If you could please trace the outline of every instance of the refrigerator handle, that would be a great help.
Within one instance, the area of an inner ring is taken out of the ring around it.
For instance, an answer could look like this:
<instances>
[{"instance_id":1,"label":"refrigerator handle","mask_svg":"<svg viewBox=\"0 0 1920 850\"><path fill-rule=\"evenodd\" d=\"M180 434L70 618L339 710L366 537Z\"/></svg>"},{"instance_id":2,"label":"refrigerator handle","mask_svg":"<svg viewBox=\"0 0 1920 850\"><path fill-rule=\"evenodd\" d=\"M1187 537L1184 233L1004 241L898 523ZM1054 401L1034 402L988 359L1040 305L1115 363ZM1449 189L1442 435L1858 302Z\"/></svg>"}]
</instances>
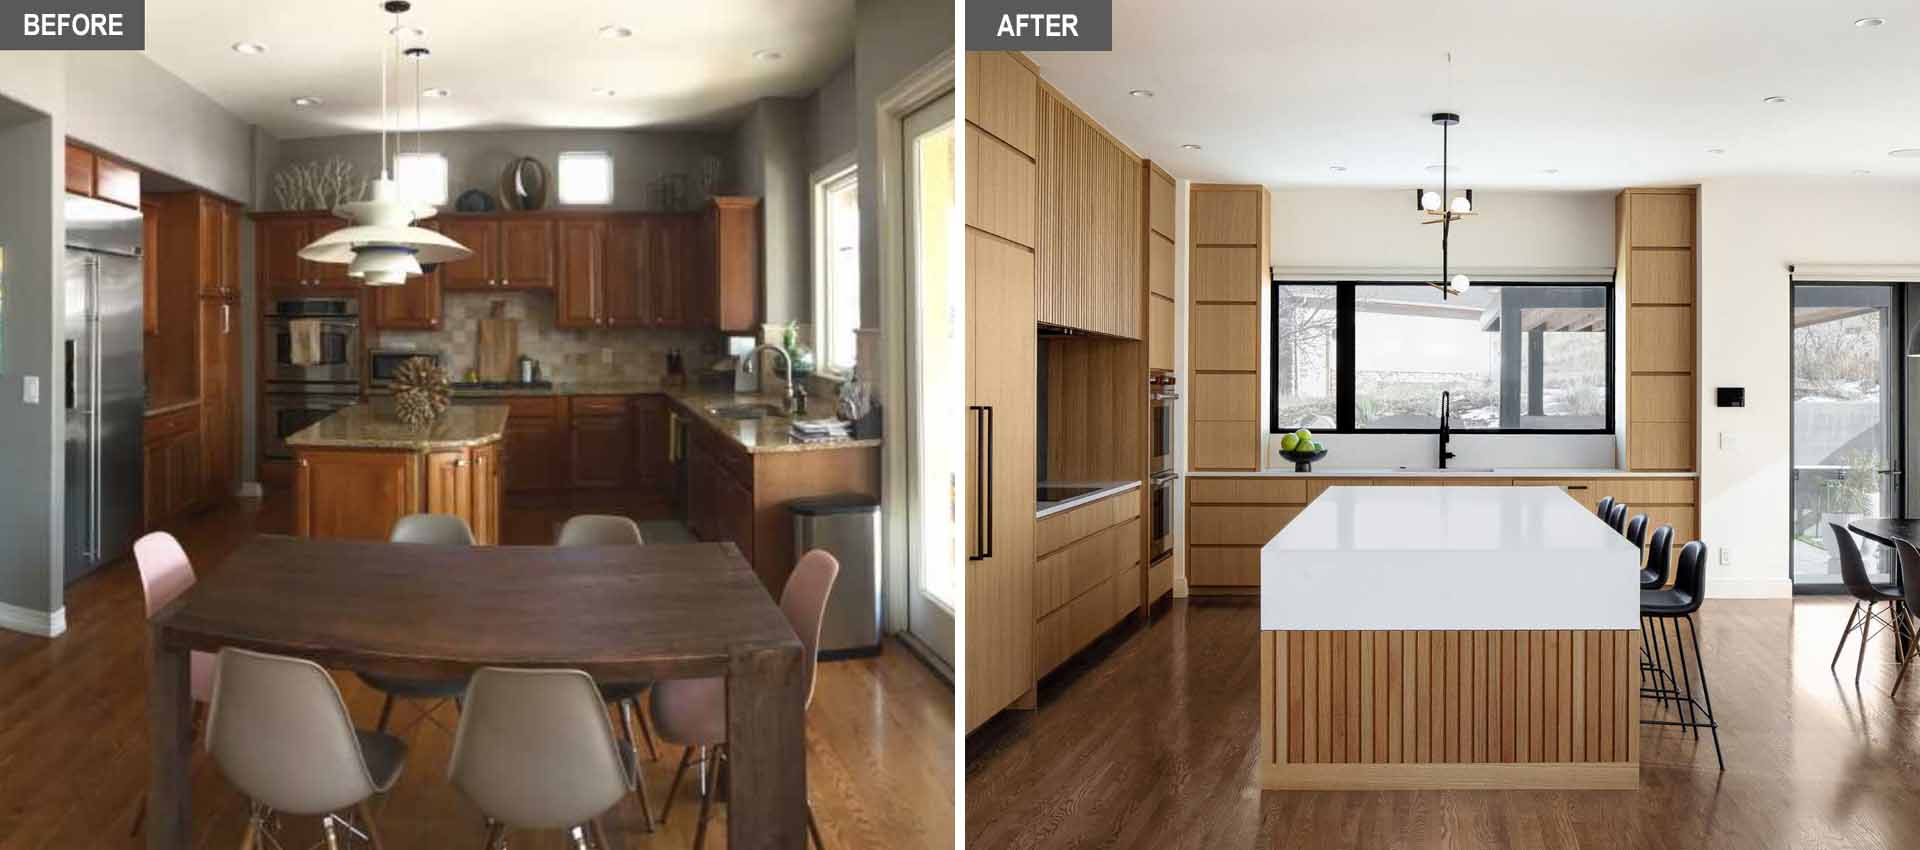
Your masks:
<instances>
[{"instance_id":1,"label":"refrigerator handle","mask_svg":"<svg viewBox=\"0 0 1920 850\"><path fill-rule=\"evenodd\" d=\"M65 341L65 409L71 411L75 409L76 381L75 365L76 347L76 342L71 339Z\"/></svg>"},{"instance_id":2,"label":"refrigerator handle","mask_svg":"<svg viewBox=\"0 0 1920 850\"><path fill-rule=\"evenodd\" d=\"M88 266L88 303L85 315L90 347L88 366L90 387L90 396L88 408L89 426L90 517L88 559L96 561L102 557L101 548L102 475L101 468L101 333L99 317L99 290L101 266L97 259L90 259Z\"/></svg>"}]
</instances>

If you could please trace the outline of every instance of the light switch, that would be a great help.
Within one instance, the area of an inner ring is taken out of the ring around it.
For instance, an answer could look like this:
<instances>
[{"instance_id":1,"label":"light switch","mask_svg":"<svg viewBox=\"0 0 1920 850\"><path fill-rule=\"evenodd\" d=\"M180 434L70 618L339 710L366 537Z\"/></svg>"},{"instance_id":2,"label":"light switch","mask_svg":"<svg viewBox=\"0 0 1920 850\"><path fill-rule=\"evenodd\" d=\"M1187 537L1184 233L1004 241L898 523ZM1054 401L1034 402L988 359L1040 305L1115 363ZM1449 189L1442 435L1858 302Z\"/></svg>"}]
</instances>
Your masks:
<instances>
[{"instance_id":1,"label":"light switch","mask_svg":"<svg viewBox=\"0 0 1920 850\"><path fill-rule=\"evenodd\" d=\"M41 395L40 390L40 381L38 376L28 375L23 377L23 402L27 404L39 404Z\"/></svg>"},{"instance_id":2,"label":"light switch","mask_svg":"<svg viewBox=\"0 0 1920 850\"><path fill-rule=\"evenodd\" d=\"M1732 564L1732 554L1730 548L1725 547L1721 547L1718 551L1719 564L1723 566L1727 566Z\"/></svg>"},{"instance_id":3,"label":"light switch","mask_svg":"<svg viewBox=\"0 0 1920 850\"><path fill-rule=\"evenodd\" d=\"M1736 434L1732 432L1720 432L1719 437L1719 448L1724 451L1736 449L1737 444Z\"/></svg>"}]
</instances>

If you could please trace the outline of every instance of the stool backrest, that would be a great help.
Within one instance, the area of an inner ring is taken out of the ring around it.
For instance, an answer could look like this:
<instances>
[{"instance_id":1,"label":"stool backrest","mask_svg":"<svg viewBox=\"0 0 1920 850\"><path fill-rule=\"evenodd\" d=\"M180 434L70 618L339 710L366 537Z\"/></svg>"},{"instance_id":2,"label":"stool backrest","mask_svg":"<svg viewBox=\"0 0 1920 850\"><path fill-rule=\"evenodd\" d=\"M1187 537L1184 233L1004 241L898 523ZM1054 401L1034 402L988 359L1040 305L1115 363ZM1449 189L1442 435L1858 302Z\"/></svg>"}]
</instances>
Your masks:
<instances>
[{"instance_id":1,"label":"stool backrest","mask_svg":"<svg viewBox=\"0 0 1920 850\"><path fill-rule=\"evenodd\" d=\"M836 558L824 549L814 549L804 554L793 570L782 592L780 607L803 644L805 651L805 674L807 685L807 701L810 706L816 676L818 647L825 609L840 567Z\"/></svg>"},{"instance_id":2,"label":"stool backrest","mask_svg":"<svg viewBox=\"0 0 1920 850\"><path fill-rule=\"evenodd\" d=\"M558 535L555 545L562 546L595 545L643 545L642 535L636 523L627 517L621 516L588 514L573 516L564 523Z\"/></svg>"},{"instance_id":3,"label":"stool backrest","mask_svg":"<svg viewBox=\"0 0 1920 850\"><path fill-rule=\"evenodd\" d=\"M1686 608L1678 613L1687 614L1697 610L1703 600L1706 577L1706 545L1697 539L1684 545L1679 555L1673 587L1687 602Z\"/></svg>"},{"instance_id":4,"label":"stool backrest","mask_svg":"<svg viewBox=\"0 0 1920 850\"><path fill-rule=\"evenodd\" d=\"M1636 548L1644 551L1645 547L1648 518L1646 514L1636 514L1628 521L1624 534L1628 541L1634 544Z\"/></svg>"},{"instance_id":5,"label":"stool backrest","mask_svg":"<svg viewBox=\"0 0 1920 850\"><path fill-rule=\"evenodd\" d=\"M1854 595L1877 596L1877 591L1868 575L1864 562L1864 558L1852 533L1841 523L1829 522L1839 554L1843 583Z\"/></svg>"},{"instance_id":6,"label":"stool backrest","mask_svg":"<svg viewBox=\"0 0 1920 850\"><path fill-rule=\"evenodd\" d=\"M378 789L368 770L354 725L335 683L326 670L311 661L227 647L219 651L213 695L207 721L206 746L228 781L249 797L275 810L298 815L321 815L345 809L372 796Z\"/></svg>"},{"instance_id":7,"label":"stool backrest","mask_svg":"<svg viewBox=\"0 0 1920 850\"><path fill-rule=\"evenodd\" d=\"M1609 519L1612 507L1616 499L1610 495L1602 498L1597 504L1596 511L1597 516L1605 522Z\"/></svg>"},{"instance_id":8,"label":"stool backrest","mask_svg":"<svg viewBox=\"0 0 1920 850\"><path fill-rule=\"evenodd\" d=\"M630 790L629 778L597 687L589 675L579 670L482 668L473 675L464 700L448 771L449 780L488 817L522 829L566 829L600 817Z\"/></svg>"},{"instance_id":9,"label":"stool backrest","mask_svg":"<svg viewBox=\"0 0 1920 850\"><path fill-rule=\"evenodd\" d=\"M1617 532L1624 533L1628 507L1624 502L1616 502L1612 507L1607 518L1608 524Z\"/></svg>"},{"instance_id":10,"label":"stool backrest","mask_svg":"<svg viewBox=\"0 0 1920 850\"><path fill-rule=\"evenodd\" d=\"M1659 584L1665 585L1669 573L1672 554L1671 541L1674 529L1669 525L1663 525L1653 531L1648 546L1645 568Z\"/></svg>"},{"instance_id":11,"label":"stool backrest","mask_svg":"<svg viewBox=\"0 0 1920 850\"><path fill-rule=\"evenodd\" d=\"M188 557L176 539L166 532L156 531L143 536L134 543L133 549L144 593L146 612L149 618L177 598L195 583L196 578Z\"/></svg>"},{"instance_id":12,"label":"stool backrest","mask_svg":"<svg viewBox=\"0 0 1920 850\"><path fill-rule=\"evenodd\" d=\"M451 545L474 545L476 541L471 529L465 520L457 515L440 513L421 513L404 516L397 521L390 532L390 542L397 543Z\"/></svg>"}]
</instances>

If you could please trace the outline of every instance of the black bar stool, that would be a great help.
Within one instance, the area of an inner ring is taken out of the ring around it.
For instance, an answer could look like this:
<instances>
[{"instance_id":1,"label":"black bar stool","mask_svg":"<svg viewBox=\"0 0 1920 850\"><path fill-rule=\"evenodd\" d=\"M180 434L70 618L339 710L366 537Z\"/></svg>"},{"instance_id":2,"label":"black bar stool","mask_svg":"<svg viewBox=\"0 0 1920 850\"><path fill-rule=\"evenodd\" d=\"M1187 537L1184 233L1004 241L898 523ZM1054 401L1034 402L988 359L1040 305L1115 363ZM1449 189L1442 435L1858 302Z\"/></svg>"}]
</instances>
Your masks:
<instances>
[{"instance_id":1,"label":"black bar stool","mask_svg":"<svg viewBox=\"0 0 1920 850\"><path fill-rule=\"evenodd\" d=\"M1680 675L1677 688L1657 681L1654 688L1643 688L1641 696L1664 704L1670 701L1676 706L1676 720L1643 718L1641 724L1690 728L1697 741L1699 728L1708 728L1711 732L1719 768L1725 770L1724 758L1718 738L1718 724L1714 714L1696 624L1691 617L1704 599L1706 545L1696 539L1687 543L1680 552L1673 587L1641 591L1641 616L1656 633L1665 653L1677 659ZM1698 675L1700 690L1697 696L1693 689L1695 671ZM1689 665L1687 651L1690 640L1693 664Z\"/></svg>"},{"instance_id":2,"label":"black bar stool","mask_svg":"<svg viewBox=\"0 0 1920 850\"><path fill-rule=\"evenodd\" d=\"M1608 525L1618 532L1624 534L1628 507L1624 502L1616 502L1612 506L1606 519Z\"/></svg>"},{"instance_id":3,"label":"black bar stool","mask_svg":"<svg viewBox=\"0 0 1920 850\"><path fill-rule=\"evenodd\" d=\"M1614 497L1610 496L1605 496L1597 503L1596 514L1603 522L1608 520L1611 509L1615 501Z\"/></svg>"},{"instance_id":4,"label":"black bar stool","mask_svg":"<svg viewBox=\"0 0 1920 850\"><path fill-rule=\"evenodd\" d=\"M1640 590L1657 590L1663 588L1667 582L1672 554L1671 541L1674 529L1669 525L1663 525L1653 531L1646 551L1645 564L1639 571ZM1660 644L1654 639L1647 620L1643 619L1642 672L1644 681L1651 681L1651 685L1643 685L1643 689L1650 687L1671 688L1674 684L1672 657L1659 656Z\"/></svg>"},{"instance_id":5,"label":"black bar stool","mask_svg":"<svg viewBox=\"0 0 1920 850\"><path fill-rule=\"evenodd\" d=\"M1902 588L1875 585L1868 576L1862 554L1852 533L1840 523L1829 523L1839 551L1843 584L1856 600L1831 662L1830 669L1836 667L1848 637L1857 630L1861 635L1855 680L1859 682L1864 666L1864 657L1869 640L1877 634L1897 629L1899 618L1906 615ZM1887 607L1881 611L1875 611L1880 604ZM1906 569L1903 557L1900 569ZM1862 602L1866 607L1862 616Z\"/></svg>"},{"instance_id":6,"label":"black bar stool","mask_svg":"<svg viewBox=\"0 0 1920 850\"><path fill-rule=\"evenodd\" d=\"M1627 540L1633 544L1638 551L1636 563L1643 563L1645 558L1646 542L1646 535L1649 522L1647 515L1643 514L1636 514L1627 522L1623 533Z\"/></svg>"}]
</instances>

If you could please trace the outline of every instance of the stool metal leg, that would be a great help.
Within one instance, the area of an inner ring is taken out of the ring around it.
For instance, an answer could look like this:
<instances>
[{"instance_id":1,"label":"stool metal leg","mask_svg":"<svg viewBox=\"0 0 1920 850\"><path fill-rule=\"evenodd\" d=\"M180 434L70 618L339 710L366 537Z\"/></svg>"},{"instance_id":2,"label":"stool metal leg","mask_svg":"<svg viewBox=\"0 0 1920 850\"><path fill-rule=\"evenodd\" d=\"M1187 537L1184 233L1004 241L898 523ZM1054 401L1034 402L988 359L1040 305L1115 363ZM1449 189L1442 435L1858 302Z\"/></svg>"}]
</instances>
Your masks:
<instances>
[{"instance_id":1,"label":"stool metal leg","mask_svg":"<svg viewBox=\"0 0 1920 850\"><path fill-rule=\"evenodd\" d=\"M1674 633L1674 642L1679 645L1679 660L1685 693L1684 706L1686 710L1686 720L1691 728L1693 737L1698 741L1698 705L1693 698L1691 676L1686 657L1685 644L1681 642L1681 625L1679 620L1675 619L1670 622ZM1695 655L1698 662L1697 638Z\"/></svg>"},{"instance_id":2,"label":"stool metal leg","mask_svg":"<svg viewBox=\"0 0 1920 850\"><path fill-rule=\"evenodd\" d=\"M1720 771L1725 771L1724 755L1718 737L1718 724L1713 712L1710 690L1707 681L1704 658L1700 653L1698 631L1698 627L1689 614L1684 617L1690 630L1696 659L1699 667L1705 711L1716 752L1716 757Z\"/></svg>"}]
</instances>

